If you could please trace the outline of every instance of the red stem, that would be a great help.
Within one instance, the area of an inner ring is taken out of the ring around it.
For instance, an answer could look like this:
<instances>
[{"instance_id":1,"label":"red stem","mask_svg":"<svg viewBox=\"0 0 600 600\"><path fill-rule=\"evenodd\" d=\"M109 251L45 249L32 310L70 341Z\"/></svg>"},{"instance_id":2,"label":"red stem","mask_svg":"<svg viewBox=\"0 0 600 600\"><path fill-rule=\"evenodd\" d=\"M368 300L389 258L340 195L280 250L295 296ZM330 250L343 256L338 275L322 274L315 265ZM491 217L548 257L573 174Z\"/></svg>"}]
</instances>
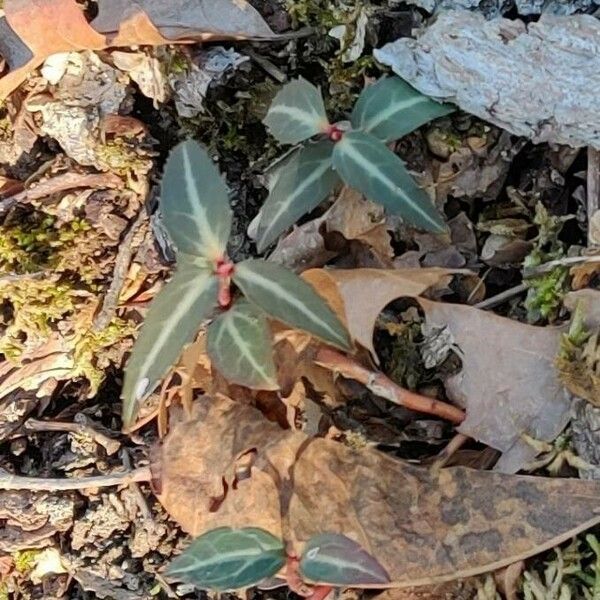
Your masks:
<instances>
[{"instance_id":1,"label":"red stem","mask_svg":"<svg viewBox=\"0 0 600 600\"><path fill-rule=\"evenodd\" d=\"M335 351L327 347L320 347L315 357L315 362L321 366L346 377L360 382L377 395L397 404L416 411L434 415L448 420L459 425L465 418L464 412L459 408L442 401L415 393L400 387L381 372L369 370L352 358Z\"/></svg>"}]
</instances>

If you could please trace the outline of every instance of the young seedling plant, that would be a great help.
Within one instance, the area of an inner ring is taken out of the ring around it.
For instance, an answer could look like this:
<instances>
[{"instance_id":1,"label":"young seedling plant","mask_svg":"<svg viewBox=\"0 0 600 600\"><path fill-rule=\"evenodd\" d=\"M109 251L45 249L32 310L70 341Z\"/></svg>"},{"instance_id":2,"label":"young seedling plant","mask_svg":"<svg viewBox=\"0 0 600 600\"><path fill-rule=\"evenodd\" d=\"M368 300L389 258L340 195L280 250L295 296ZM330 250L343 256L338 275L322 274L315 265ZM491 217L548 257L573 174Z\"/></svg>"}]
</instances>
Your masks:
<instances>
[{"instance_id":1,"label":"young seedling plant","mask_svg":"<svg viewBox=\"0 0 600 600\"><path fill-rule=\"evenodd\" d=\"M286 566L285 578L289 587L304 595L310 595L313 600L325 596L319 592L328 592L332 586L357 587L386 587L390 582L390 577L384 567L355 541L343 535L335 533L325 533L315 536L308 541L299 557L287 550L283 541L263 529L250 527L236 529L223 527L211 530L195 539L185 551L170 564L166 575L201 588L224 591L244 589L274 577Z\"/></svg>"},{"instance_id":2,"label":"young seedling plant","mask_svg":"<svg viewBox=\"0 0 600 600\"><path fill-rule=\"evenodd\" d=\"M442 217L425 191L417 185L399 157L387 147L386 143L400 138L433 119L453 112L453 107L438 103L419 93L398 77L381 78L375 85L367 86L360 95L350 117L350 122L330 123L325 112L324 103L319 89L301 78L286 84L276 96L264 121L274 137L283 144L301 144L276 169L270 185L270 193L259 214L256 233L257 247L262 252L303 215L312 210L324 200L341 181L364 194L367 198L384 206L390 213L398 215L414 226L434 232L443 232L446 228Z\"/></svg>"},{"instance_id":3,"label":"young seedling plant","mask_svg":"<svg viewBox=\"0 0 600 600\"><path fill-rule=\"evenodd\" d=\"M207 351L214 366L231 382L256 389L276 390L278 386L267 315L290 326L304 330L333 346L349 351L351 343L346 329L328 305L307 283L283 266L257 259L234 264L228 257L226 251L232 220L226 186L205 149L192 140L178 145L169 156L162 181L160 206L165 226L177 250L177 266L175 274L153 301L126 367L123 389L123 420L126 427L132 424L140 404L154 390L187 345L193 341L204 322L211 321L207 330ZM231 287L233 282L244 296L234 300Z\"/></svg>"}]
</instances>

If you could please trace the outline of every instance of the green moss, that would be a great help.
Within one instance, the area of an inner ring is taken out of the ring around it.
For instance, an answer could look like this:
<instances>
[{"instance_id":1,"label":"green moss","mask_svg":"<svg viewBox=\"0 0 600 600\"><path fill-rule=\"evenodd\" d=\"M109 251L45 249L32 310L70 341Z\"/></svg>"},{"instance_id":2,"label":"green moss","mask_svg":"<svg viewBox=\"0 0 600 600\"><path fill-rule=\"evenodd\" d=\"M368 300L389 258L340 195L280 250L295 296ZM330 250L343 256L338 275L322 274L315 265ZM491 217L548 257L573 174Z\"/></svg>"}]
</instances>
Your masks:
<instances>
[{"instance_id":1,"label":"green moss","mask_svg":"<svg viewBox=\"0 0 600 600\"><path fill-rule=\"evenodd\" d=\"M105 376L105 371L109 361L99 362L99 358L105 355L105 350L112 348L125 339L133 335L136 328L134 324L119 318L115 317L107 327L99 331L89 330L84 332L75 343L74 350L74 365L73 377L83 377L90 382L90 396L96 393Z\"/></svg>"},{"instance_id":2,"label":"green moss","mask_svg":"<svg viewBox=\"0 0 600 600\"><path fill-rule=\"evenodd\" d=\"M301 26L308 26L316 28L321 32L327 31L337 25L344 23L347 13L341 2L333 0L287 0L286 4L288 12L292 20L292 24L294 28Z\"/></svg>"},{"instance_id":3,"label":"green moss","mask_svg":"<svg viewBox=\"0 0 600 600\"><path fill-rule=\"evenodd\" d=\"M26 574L34 568L38 556L41 552L41 550L35 549L29 550L17 551L12 554L15 570L22 574Z\"/></svg>"},{"instance_id":4,"label":"green moss","mask_svg":"<svg viewBox=\"0 0 600 600\"><path fill-rule=\"evenodd\" d=\"M569 288L569 269L560 265L548 272L542 275L525 279L529 290L525 302L528 321L533 323L543 320L551 321L556 318L564 296ZM538 234L534 240L534 247L524 261L525 270L565 256L565 246L558 238L563 226L564 222L572 217L563 217L551 215L542 204L538 203L535 210L534 223L538 228Z\"/></svg>"},{"instance_id":5,"label":"green moss","mask_svg":"<svg viewBox=\"0 0 600 600\"><path fill-rule=\"evenodd\" d=\"M20 279L12 281L0 282L0 301L11 315L7 321L2 335L0 339L0 352L8 359L16 362L27 346L33 347L47 340L52 330L53 324L67 317L76 308L71 284L57 282L55 278L49 279Z\"/></svg>"},{"instance_id":6,"label":"green moss","mask_svg":"<svg viewBox=\"0 0 600 600\"><path fill-rule=\"evenodd\" d=\"M96 156L99 168L110 171L127 179L128 187L135 189L135 182L139 177L144 175L149 172L152 167L152 162L139 148L139 142L134 140L130 141L122 137L118 137L99 146L96 151Z\"/></svg>"},{"instance_id":7,"label":"green moss","mask_svg":"<svg viewBox=\"0 0 600 600\"><path fill-rule=\"evenodd\" d=\"M569 272L568 268L559 266L543 276L532 278L527 280L528 289L525 301L525 306L527 313L528 321L533 323L543 320L553 321L558 315L564 296L568 290Z\"/></svg>"},{"instance_id":8,"label":"green moss","mask_svg":"<svg viewBox=\"0 0 600 600\"><path fill-rule=\"evenodd\" d=\"M88 222L82 219L75 219L65 224L55 225L55 217L43 213L36 212L22 217L18 225L12 225L0 226L0 267L4 271L9 271L17 273L29 273L45 269L56 268L59 261L60 251L77 244L91 228Z\"/></svg>"},{"instance_id":9,"label":"green moss","mask_svg":"<svg viewBox=\"0 0 600 600\"><path fill-rule=\"evenodd\" d=\"M351 63L345 63L338 54L328 64L327 71L331 94L325 99L326 108L329 113L336 115L349 111L353 106L363 88L365 76L375 68L376 64L372 56L364 56Z\"/></svg>"},{"instance_id":10,"label":"green moss","mask_svg":"<svg viewBox=\"0 0 600 600\"><path fill-rule=\"evenodd\" d=\"M388 323L386 327L392 338L390 343L385 345L382 358L384 370L392 380L403 387L414 390L426 379L426 371L419 348L418 340L421 336L421 325L417 323L398 324Z\"/></svg>"}]
</instances>

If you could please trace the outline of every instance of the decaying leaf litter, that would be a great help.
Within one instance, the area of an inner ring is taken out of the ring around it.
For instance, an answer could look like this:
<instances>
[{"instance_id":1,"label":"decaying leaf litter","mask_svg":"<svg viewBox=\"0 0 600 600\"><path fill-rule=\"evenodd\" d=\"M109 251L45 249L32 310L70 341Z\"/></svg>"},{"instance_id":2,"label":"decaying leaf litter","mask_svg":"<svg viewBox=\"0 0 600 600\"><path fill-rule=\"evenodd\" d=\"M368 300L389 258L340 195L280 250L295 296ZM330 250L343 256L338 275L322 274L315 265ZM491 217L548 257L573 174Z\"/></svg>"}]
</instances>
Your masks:
<instances>
[{"instance_id":1,"label":"decaying leaf litter","mask_svg":"<svg viewBox=\"0 0 600 600\"><path fill-rule=\"evenodd\" d=\"M598 457L598 260L594 225L598 214L599 165L595 151L577 148L594 142L588 113L549 103L535 117L556 116L555 128L526 132L519 120L490 123L489 113L463 104L454 86L441 93L422 88L408 72L400 73L418 88L488 120L459 111L425 125L392 145L445 215L449 233L440 236L413 229L346 187L280 237L271 258L303 275L330 304L358 344L356 353L348 356L321 346L306 335L272 323L279 391L252 391L232 384L207 359L203 332L141 410L136 425L121 434L119 397L124 363L149 305L172 271L173 249L156 206L163 159L179 139L193 137L206 145L228 182L234 218L228 254L237 261L256 256L250 224L267 195L269 165L283 152L260 122L283 83L299 76L321 87L328 115L337 120L346 119L360 91L387 71L371 55L391 42L412 49L421 79L428 73L411 34L438 42L436 60L460 65L467 58L444 40L444 19L463 24L465 38L492 26L515 36L515 57L538 34L542 49L562 26L583 44L597 23L593 16L543 17L538 28L511 19L486 25L479 12L442 14L435 21L419 10L380 2L358 7L311 0L247 4L222 1L213 12L168 12L154 2L55 3L6 0L1 51L10 71L0 80L4 97L0 130L3 312L0 416L2 496L2 593L19 597L195 597L200 592L165 575L165 567L198 535L217 526L260 527L286 541L296 553L316 534L332 529L354 540L386 569L392 586L426 586L395 597L532 597L588 597L595 585L597 489ZM522 576L483 575L526 558ZM594 74L599 55L592 44L577 58ZM518 77L502 86L508 103L517 102ZM45 36L51 3L54 21L71 25ZM484 90L455 72L460 89ZM586 96L573 79L570 90L585 105ZM527 137L575 146L533 145Z\"/></svg>"}]
</instances>

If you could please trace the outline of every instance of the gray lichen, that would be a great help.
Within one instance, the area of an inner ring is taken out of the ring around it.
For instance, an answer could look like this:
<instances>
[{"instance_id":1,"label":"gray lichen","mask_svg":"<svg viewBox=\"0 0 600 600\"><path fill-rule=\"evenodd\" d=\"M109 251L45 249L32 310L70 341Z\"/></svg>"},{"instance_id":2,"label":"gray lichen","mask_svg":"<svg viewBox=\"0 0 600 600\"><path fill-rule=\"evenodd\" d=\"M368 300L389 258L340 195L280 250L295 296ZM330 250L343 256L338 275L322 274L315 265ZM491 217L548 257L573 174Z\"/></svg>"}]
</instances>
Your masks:
<instances>
[{"instance_id":1,"label":"gray lichen","mask_svg":"<svg viewBox=\"0 0 600 600\"><path fill-rule=\"evenodd\" d=\"M578 147L590 145L600 149L600 113L597 109L597 92L600 87L600 20L588 15L578 15L567 17L545 15L537 22L526 25L523 21L500 18L487 22L482 14L465 11L442 12L432 24L420 32L416 39L402 38L374 51L375 57L426 95L457 104L463 109L517 135L528 137L535 142L554 142Z\"/></svg>"}]
</instances>

